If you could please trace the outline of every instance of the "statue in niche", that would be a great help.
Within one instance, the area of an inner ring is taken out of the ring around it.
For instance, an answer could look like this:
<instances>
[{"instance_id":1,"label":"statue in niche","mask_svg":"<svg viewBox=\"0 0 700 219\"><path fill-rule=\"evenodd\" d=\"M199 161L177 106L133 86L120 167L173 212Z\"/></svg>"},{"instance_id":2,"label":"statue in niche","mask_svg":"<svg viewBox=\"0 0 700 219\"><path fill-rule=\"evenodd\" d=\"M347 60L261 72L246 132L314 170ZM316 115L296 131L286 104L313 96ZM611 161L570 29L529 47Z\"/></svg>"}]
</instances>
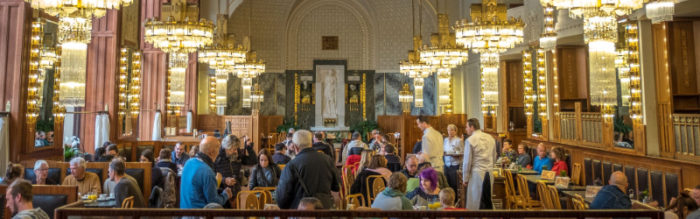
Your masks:
<instances>
[{"instance_id":1,"label":"statue in niche","mask_svg":"<svg viewBox=\"0 0 700 219\"><path fill-rule=\"evenodd\" d=\"M323 85L323 94L324 99L322 107L322 114L324 119L328 118L331 119L337 119L336 94L336 75L337 73L335 69L331 69L333 70L328 70L326 74L322 74L324 75L322 83Z\"/></svg>"}]
</instances>

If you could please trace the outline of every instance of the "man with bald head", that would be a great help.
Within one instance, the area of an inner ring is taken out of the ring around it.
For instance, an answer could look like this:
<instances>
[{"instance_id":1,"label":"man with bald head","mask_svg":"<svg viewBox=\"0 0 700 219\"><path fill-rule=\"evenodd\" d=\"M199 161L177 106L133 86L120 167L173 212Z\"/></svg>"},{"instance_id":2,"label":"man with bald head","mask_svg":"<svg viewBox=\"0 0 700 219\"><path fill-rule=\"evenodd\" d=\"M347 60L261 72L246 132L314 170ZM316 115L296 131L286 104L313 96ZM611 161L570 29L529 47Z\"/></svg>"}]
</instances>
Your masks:
<instances>
[{"instance_id":1,"label":"man with bald head","mask_svg":"<svg viewBox=\"0 0 700 219\"><path fill-rule=\"evenodd\" d=\"M629 197L626 193L628 185L628 180L624 173L620 171L616 171L610 175L609 185L604 186L597 194L594 200L590 205L590 209L630 209L632 206L631 201Z\"/></svg>"},{"instance_id":2,"label":"man with bald head","mask_svg":"<svg viewBox=\"0 0 700 219\"><path fill-rule=\"evenodd\" d=\"M221 194L217 194L217 189L221 180L221 174L215 174L213 170L214 164L214 159L218 156L221 145L217 139L212 136L208 136L201 141L199 147L199 151L196 156L190 159L186 162L182 172L180 192L180 208L187 209L198 208L202 208L208 204L213 203L224 205L232 196L232 192L230 188L226 188Z\"/></svg>"}]
</instances>

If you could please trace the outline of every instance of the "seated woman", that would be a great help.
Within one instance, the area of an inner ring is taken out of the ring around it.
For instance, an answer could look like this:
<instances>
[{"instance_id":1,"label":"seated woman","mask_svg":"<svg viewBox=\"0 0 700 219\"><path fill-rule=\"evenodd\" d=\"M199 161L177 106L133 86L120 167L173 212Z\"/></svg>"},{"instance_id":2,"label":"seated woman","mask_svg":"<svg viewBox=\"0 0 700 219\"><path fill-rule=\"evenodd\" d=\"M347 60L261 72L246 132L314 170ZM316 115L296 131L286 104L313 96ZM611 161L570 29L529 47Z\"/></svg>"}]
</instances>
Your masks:
<instances>
[{"instance_id":1,"label":"seated woman","mask_svg":"<svg viewBox=\"0 0 700 219\"><path fill-rule=\"evenodd\" d=\"M349 150L347 159L345 164L346 166L355 165L359 163L362 157L363 156L361 156L364 149L360 147L354 147ZM354 168L353 170L353 174L355 172L356 168Z\"/></svg>"},{"instance_id":2,"label":"seated woman","mask_svg":"<svg viewBox=\"0 0 700 219\"><path fill-rule=\"evenodd\" d=\"M249 184L249 189L253 189L256 187L276 187L281 173L279 166L274 164L271 165L272 158L268 151L262 148L258 154L258 164L255 165L251 172Z\"/></svg>"},{"instance_id":3,"label":"seated woman","mask_svg":"<svg viewBox=\"0 0 700 219\"><path fill-rule=\"evenodd\" d=\"M24 177L24 167L20 164L14 163L10 163L7 168L6 171L5 177L0 183L0 185L8 185L8 186L13 183L16 179L23 179Z\"/></svg>"},{"instance_id":4,"label":"seated woman","mask_svg":"<svg viewBox=\"0 0 700 219\"><path fill-rule=\"evenodd\" d=\"M387 187L381 193L377 195L371 207L383 210L413 210L410 200L405 197L405 192L407 179L405 175L401 174L393 174L390 179Z\"/></svg>"},{"instance_id":5,"label":"seated woman","mask_svg":"<svg viewBox=\"0 0 700 219\"><path fill-rule=\"evenodd\" d=\"M516 160L516 164L524 168L530 166L531 160L530 156L527 152L527 145L526 147L523 143L519 143L521 144L518 144L518 148L517 153L518 151L518 156Z\"/></svg>"},{"instance_id":6,"label":"seated woman","mask_svg":"<svg viewBox=\"0 0 700 219\"><path fill-rule=\"evenodd\" d=\"M550 156L554 161L551 171L554 171L558 177L560 175L561 171L567 171L568 173L568 168L566 162L564 161L565 159L565 154L564 149L560 147L556 147L550 152Z\"/></svg>"},{"instance_id":7,"label":"seated woman","mask_svg":"<svg viewBox=\"0 0 700 219\"><path fill-rule=\"evenodd\" d=\"M164 186L163 175L160 168L159 167L155 165L154 155L152 151L149 149L145 149L141 154L139 161L143 163L150 162L151 164L152 169L151 174L152 187L158 186L161 188L165 187Z\"/></svg>"},{"instance_id":8,"label":"seated woman","mask_svg":"<svg viewBox=\"0 0 700 219\"><path fill-rule=\"evenodd\" d=\"M678 197L671 198L669 205L665 210L665 218L670 219L675 219L692 218L687 216L692 212L696 211L699 207L694 199L690 196L688 191L682 191Z\"/></svg>"},{"instance_id":9,"label":"seated woman","mask_svg":"<svg viewBox=\"0 0 700 219\"><path fill-rule=\"evenodd\" d=\"M33 171L35 175L34 179L32 179L32 184L39 185L58 185L58 183L48 177L49 171L49 166L46 160L37 160L35 163Z\"/></svg>"},{"instance_id":10,"label":"seated woman","mask_svg":"<svg viewBox=\"0 0 700 219\"><path fill-rule=\"evenodd\" d=\"M439 201L439 195L440 189L438 186L438 180L437 171L431 168L428 168L420 172L419 176L420 180L420 186L416 188L412 191L405 196L412 201L410 202L415 206L427 206L432 203Z\"/></svg>"},{"instance_id":11,"label":"seated woman","mask_svg":"<svg viewBox=\"0 0 700 219\"><path fill-rule=\"evenodd\" d=\"M385 179L391 177L391 172L385 168L386 164L386 159L381 155L373 155L369 164L366 168L360 170L355 179L350 189L350 194L355 194L360 193L366 196L367 192L368 183L374 183L372 182L367 182L367 178L370 176L377 175L381 176ZM363 203L368 203L368 197L364 197L366 201Z\"/></svg>"}]
</instances>

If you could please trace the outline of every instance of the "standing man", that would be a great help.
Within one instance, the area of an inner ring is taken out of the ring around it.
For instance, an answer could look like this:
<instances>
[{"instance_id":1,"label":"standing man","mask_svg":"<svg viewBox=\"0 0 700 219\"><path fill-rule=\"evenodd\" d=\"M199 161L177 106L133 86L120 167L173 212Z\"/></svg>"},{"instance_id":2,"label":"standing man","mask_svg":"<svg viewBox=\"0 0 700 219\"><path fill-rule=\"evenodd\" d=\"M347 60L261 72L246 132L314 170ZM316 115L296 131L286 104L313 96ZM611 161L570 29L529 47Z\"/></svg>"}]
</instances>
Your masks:
<instances>
[{"instance_id":1,"label":"standing man","mask_svg":"<svg viewBox=\"0 0 700 219\"><path fill-rule=\"evenodd\" d=\"M444 153L443 142L443 136L428 123L427 118L423 116L419 116L416 121L418 126L423 132L421 153L426 157L428 162L430 162L432 166L435 170L439 172L443 172L444 163L443 158Z\"/></svg>"},{"instance_id":2,"label":"standing man","mask_svg":"<svg viewBox=\"0 0 700 219\"><path fill-rule=\"evenodd\" d=\"M481 131L479 122L476 118L472 118L467 121L466 132L470 137L465 141L464 156L464 160L462 169L463 183L466 188L466 208L470 210L489 209L493 209L491 198L491 193L492 181L489 172L493 168L496 152L495 140L492 136Z\"/></svg>"},{"instance_id":3,"label":"standing man","mask_svg":"<svg viewBox=\"0 0 700 219\"><path fill-rule=\"evenodd\" d=\"M18 179L13 182L7 189L5 196L6 202L6 207L9 209L13 216L12 219L49 219L49 216L40 208L33 208L33 204L32 201L33 197L32 190L32 186L30 182L22 179Z\"/></svg>"},{"instance_id":4,"label":"standing man","mask_svg":"<svg viewBox=\"0 0 700 219\"><path fill-rule=\"evenodd\" d=\"M208 136L199 143L200 150L195 157L187 162L184 167L182 172L180 192L180 208L185 209L202 208L208 204L212 203L216 203L223 206L232 196L232 192L230 188L226 188L221 194L217 194L218 183L221 179L221 175L215 175L212 168L214 164L213 160L219 155L220 145L216 138L212 136Z\"/></svg>"},{"instance_id":5,"label":"standing man","mask_svg":"<svg viewBox=\"0 0 700 219\"><path fill-rule=\"evenodd\" d=\"M182 142L178 142L175 146L173 151L171 157L172 162L176 164L178 168L178 169L182 169L184 166L187 160L190 158L188 154L185 153L185 148Z\"/></svg>"},{"instance_id":6,"label":"standing man","mask_svg":"<svg viewBox=\"0 0 700 219\"><path fill-rule=\"evenodd\" d=\"M338 173L333 161L330 157L318 152L311 147L312 141L312 136L310 132L305 130L299 130L294 133L293 142L294 147L298 152L296 158L289 162L282 172L276 191L276 198L278 205L281 209L293 209L297 207L302 199L306 197L314 197L319 199L323 205L323 209L331 209L335 198L340 190Z\"/></svg>"}]
</instances>

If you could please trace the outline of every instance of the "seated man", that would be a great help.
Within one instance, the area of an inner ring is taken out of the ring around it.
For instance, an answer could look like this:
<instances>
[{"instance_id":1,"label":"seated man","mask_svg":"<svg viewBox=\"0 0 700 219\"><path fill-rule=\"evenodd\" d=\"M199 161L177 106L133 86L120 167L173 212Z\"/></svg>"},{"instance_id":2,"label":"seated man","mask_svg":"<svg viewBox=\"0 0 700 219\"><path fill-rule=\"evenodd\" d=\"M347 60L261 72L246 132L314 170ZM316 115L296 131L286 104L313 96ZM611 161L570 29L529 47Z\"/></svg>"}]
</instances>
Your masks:
<instances>
[{"instance_id":1,"label":"seated man","mask_svg":"<svg viewBox=\"0 0 700 219\"><path fill-rule=\"evenodd\" d=\"M175 146L175 150L172 153L171 158L172 162L176 164L178 168L179 169L183 168L186 162L190 157L189 156L185 151L185 146L182 142L178 142Z\"/></svg>"},{"instance_id":2,"label":"seated man","mask_svg":"<svg viewBox=\"0 0 700 219\"><path fill-rule=\"evenodd\" d=\"M82 157L77 157L70 160L70 175L66 176L63 181L62 185L78 186L78 194L83 195L90 193L94 193L98 194L102 192L100 185L100 181L98 176L94 173L88 172L86 170L86 162Z\"/></svg>"},{"instance_id":3,"label":"seated man","mask_svg":"<svg viewBox=\"0 0 700 219\"><path fill-rule=\"evenodd\" d=\"M628 180L625 174L620 171L615 171L611 176L609 181L609 185L604 186L597 194L594 200L590 205L590 209L631 209L632 205L629 196L623 191L627 191L628 184Z\"/></svg>"},{"instance_id":4,"label":"seated man","mask_svg":"<svg viewBox=\"0 0 700 219\"><path fill-rule=\"evenodd\" d=\"M119 182L119 180L114 177L113 176L113 175L108 172L108 177L103 184L102 188L103 190L103 194L114 195L115 191L114 189ZM133 182L137 182L134 178L127 174L128 175L123 176L123 178L126 178L132 180ZM112 160L114 161L115 160L119 160L119 158L116 158Z\"/></svg>"},{"instance_id":5,"label":"seated man","mask_svg":"<svg viewBox=\"0 0 700 219\"><path fill-rule=\"evenodd\" d=\"M301 199L297 208L297 210L316 210L323 209L323 206L320 200L314 197L307 197Z\"/></svg>"},{"instance_id":6,"label":"seated man","mask_svg":"<svg viewBox=\"0 0 700 219\"><path fill-rule=\"evenodd\" d=\"M314 134L312 148L315 150L322 151L322 152L330 157L335 160L334 150L333 146L326 143L325 141L325 137L323 132L315 132Z\"/></svg>"},{"instance_id":7,"label":"seated man","mask_svg":"<svg viewBox=\"0 0 700 219\"><path fill-rule=\"evenodd\" d=\"M418 158L414 155L410 155L406 158L405 163L405 169L401 170L400 173L404 174L408 179L412 178L417 177L418 173Z\"/></svg>"},{"instance_id":8,"label":"seated man","mask_svg":"<svg viewBox=\"0 0 700 219\"><path fill-rule=\"evenodd\" d=\"M157 167L162 168L167 168L171 169L174 173L177 173L178 169L176 164L171 160L171 150L166 148L163 148L159 153L159 158L157 163L156 164Z\"/></svg>"},{"instance_id":9,"label":"seated man","mask_svg":"<svg viewBox=\"0 0 700 219\"><path fill-rule=\"evenodd\" d=\"M400 159L395 153L395 147L391 145L387 144L387 145L383 147L380 153L384 155L387 161L387 168L393 172L400 171L401 169Z\"/></svg>"},{"instance_id":10,"label":"seated man","mask_svg":"<svg viewBox=\"0 0 700 219\"><path fill-rule=\"evenodd\" d=\"M120 205L123 201L125 199L133 196L133 208L143 208L147 207L143 194L136 181L132 178L125 174L125 166L124 162L120 159L115 159L111 161L108 170L109 176L117 182L114 188L114 196L117 204Z\"/></svg>"},{"instance_id":11,"label":"seated man","mask_svg":"<svg viewBox=\"0 0 700 219\"><path fill-rule=\"evenodd\" d=\"M282 143L279 143L275 145L275 153L272 157L273 163L276 164L287 164L291 159L290 157L286 155L286 145Z\"/></svg>"},{"instance_id":12,"label":"seated man","mask_svg":"<svg viewBox=\"0 0 700 219\"><path fill-rule=\"evenodd\" d=\"M101 159L97 160L100 162L109 162L114 158L118 157L119 156L118 152L118 148L116 144L111 144L106 147L106 155L99 158Z\"/></svg>"},{"instance_id":13,"label":"seated man","mask_svg":"<svg viewBox=\"0 0 700 219\"><path fill-rule=\"evenodd\" d=\"M12 219L49 219L49 216L40 208L33 208L32 197L33 199L32 188L31 182L22 179L18 179L20 180L16 180L7 188L5 196L6 202L6 206L10 211L13 216Z\"/></svg>"},{"instance_id":14,"label":"seated man","mask_svg":"<svg viewBox=\"0 0 700 219\"><path fill-rule=\"evenodd\" d=\"M34 171L35 177L32 182L32 184L43 185L57 185L58 183L53 180L49 178L48 177L49 167L48 163L44 160L37 160L35 163L33 171Z\"/></svg>"}]
</instances>

